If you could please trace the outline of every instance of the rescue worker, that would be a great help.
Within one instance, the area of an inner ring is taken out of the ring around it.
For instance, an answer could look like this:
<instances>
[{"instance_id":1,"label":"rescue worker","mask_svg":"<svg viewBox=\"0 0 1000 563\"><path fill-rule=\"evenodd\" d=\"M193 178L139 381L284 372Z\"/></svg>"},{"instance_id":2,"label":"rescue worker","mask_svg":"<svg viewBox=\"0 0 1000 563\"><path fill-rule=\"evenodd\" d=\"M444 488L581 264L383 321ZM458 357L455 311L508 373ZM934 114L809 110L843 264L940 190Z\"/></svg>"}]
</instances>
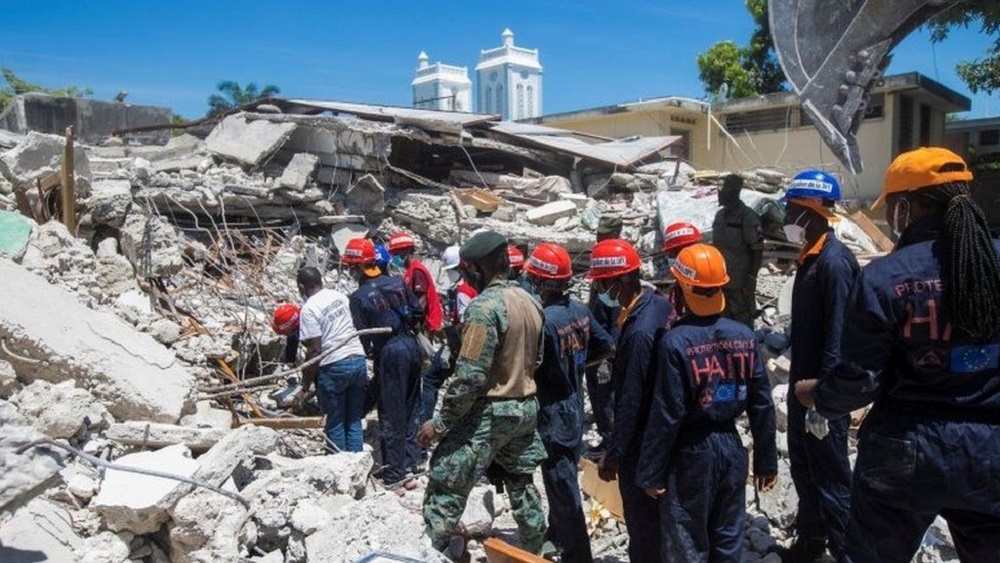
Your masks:
<instances>
[{"instance_id":1,"label":"rescue worker","mask_svg":"<svg viewBox=\"0 0 1000 563\"><path fill-rule=\"evenodd\" d=\"M628 553L631 561L656 561L660 552L659 513L656 501L648 496L636 483L639 453L653 386L650 372L655 346L661 335L675 320L674 310L667 299L650 287L641 285L639 272L641 265L640 257L632 245L622 239L609 239L597 243L592 251L589 277L598 292L598 298L609 307L617 303L621 308L617 323L620 328L612 369L613 399L613 426L606 452L599 462L599 474L606 482L618 478L629 541Z\"/></svg>"},{"instance_id":2,"label":"rescue worker","mask_svg":"<svg viewBox=\"0 0 1000 563\"><path fill-rule=\"evenodd\" d=\"M349 266L349 273L358 283L358 288L350 295L350 309L357 329L391 327L391 334L378 334L361 337L365 350L374 363L373 396L377 398L381 451L384 468L378 477L388 487L403 482L411 470L421 462L421 452L415 441L419 414L421 357L414 334L422 317L423 309L399 277L384 275L376 263L377 257L372 241L362 238L349 240L342 261Z\"/></svg>"},{"instance_id":3,"label":"rescue worker","mask_svg":"<svg viewBox=\"0 0 1000 563\"><path fill-rule=\"evenodd\" d=\"M543 546L546 526L540 495L532 482L532 475L545 456L544 447L536 430L538 409L534 371L537 365L543 314L537 301L508 279L507 240L495 232L485 231L473 235L461 248L461 269L464 278L480 293L467 309L462 335L462 346L453 377L438 413L421 427L418 439L424 447L440 439L431 459L423 506L425 529L435 549L444 551L463 512L470 490L490 465L497 471L506 490L524 549L537 554Z\"/></svg>"},{"instance_id":4,"label":"rescue worker","mask_svg":"<svg viewBox=\"0 0 1000 563\"><path fill-rule=\"evenodd\" d=\"M387 247L383 244L375 244L376 264L384 274L388 275L390 272L389 266L391 259L391 255Z\"/></svg>"},{"instance_id":5,"label":"rescue worker","mask_svg":"<svg viewBox=\"0 0 1000 563\"><path fill-rule=\"evenodd\" d=\"M598 458L605 452L611 432L612 424L612 391L610 362L606 361L595 365L588 366L585 372L586 380L586 387L596 428L601 441L586 454L591 457ZM608 306L598 298L598 292L592 284L587 305L602 328L611 335L613 340L617 342L619 330L617 321L620 309L617 303ZM620 238L623 225L620 216L605 215L600 217L595 239L598 243L604 240Z\"/></svg>"},{"instance_id":6,"label":"rescue worker","mask_svg":"<svg viewBox=\"0 0 1000 563\"><path fill-rule=\"evenodd\" d=\"M272 329L277 334L286 337L286 345L282 357L283 362L287 364L295 364L298 358L300 306L290 303L285 303L276 308L272 317Z\"/></svg>"},{"instance_id":7,"label":"rescue worker","mask_svg":"<svg viewBox=\"0 0 1000 563\"><path fill-rule=\"evenodd\" d=\"M650 497L659 499L662 551L658 560L665 562L685 561L741 562L746 509L747 452L736 429L736 420L744 411L748 414L753 442L754 484L758 490L770 491L777 481L777 453L775 414L768 377L763 365L760 344L753 330L721 315L726 304L722 288L729 280L721 253L710 245L696 244L681 251L671 270L680 288L688 314L666 332L656 348L651 410L643 438L636 482Z\"/></svg>"},{"instance_id":8,"label":"rescue worker","mask_svg":"<svg viewBox=\"0 0 1000 563\"><path fill-rule=\"evenodd\" d=\"M364 409L365 389L368 379L363 347L359 339L350 335L356 330L351 315L348 297L339 291L324 288L321 273L315 267L304 267L297 272L297 287L304 300L299 319L299 337L306 350L306 362L325 354L319 363L302 368L302 388L295 405L298 408L309 394L314 383L319 404L326 417L324 433L329 446L338 451L361 452L363 445L363 431L361 421Z\"/></svg>"},{"instance_id":9,"label":"rescue worker","mask_svg":"<svg viewBox=\"0 0 1000 563\"><path fill-rule=\"evenodd\" d=\"M433 279L425 265L415 257L415 243L413 237L401 232L391 235L389 243L389 251L391 255L391 264L394 268L402 273L404 283L417 298L423 310L423 321L427 329L431 334L435 334L441 330L443 321L443 312L439 297Z\"/></svg>"},{"instance_id":10,"label":"rescue worker","mask_svg":"<svg viewBox=\"0 0 1000 563\"><path fill-rule=\"evenodd\" d=\"M845 551L847 560L857 563L911 561L929 525L940 514L947 522L961 562L1000 561L1000 481L998 475L1000 443L1000 243L991 236L983 211L971 199L969 185L973 177L962 158L945 148L919 148L899 155L888 168L882 193L889 225L900 236L893 252L864 266L851 291L843 329L840 366L824 379L799 381L794 389L801 402L834 419L874 402L860 430Z\"/></svg>"},{"instance_id":11,"label":"rescue worker","mask_svg":"<svg viewBox=\"0 0 1000 563\"><path fill-rule=\"evenodd\" d=\"M744 324L753 329L753 322L756 312L756 303L755 298L758 273L762 264L763 248L763 235L759 216L739 198L745 181L740 175L731 174L726 177L717 197L721 208L717 213L713 223L712 244L720 250L726 261L731 281L724 289L726 304L726 316Z\"/></svg>"},{"instance_id":12,"label":"rescue worker","mask_svg":"<svg viewBox=\"0 0 1000 563\"><path fill-rule=\"evenodd\" d=\"M840 185L833 176L818 170L808 170L795 176L783 197L786 207L784 232L789 242L803 245L793 286L790 341L791 359L789 382L791 386L802 379L827 378L840 361L840 344L849 290L860 270L853 253L837 238L831 225L840 219L831 209L841 198ZM851 474L848 451L849 414L828 421L812 410L808 410L790 393L787 398L788 444L791 476L798 496L798 508L794 525L798 536L792 547L781 554L785 562L810 562L821 556L826 548L838 560L843 560L845 535L850 504Z\"/></svg>"},{"instance_id":13,"label":"rescue worker","mask_svg":"<svg viewBox=\"0 0 1000 563\"><path fill-rule=\"evenodd\" d=\"M525 259L525 254L516 246L512 244L508 246L509 262L510 262L509 279L517 284L529 294L533 294L534 289L524 275Z\"/></svg>"},{"instance_id":14,"label":"rescue worker","mask_svg":"<svg viewBox=\"0 0 1000 563\"><path fill-rule=\"evenodd\" d=\"M534 249L524 269L544 308L544 344L541 364L535 373L539 404L538 429L548 455L542 463L542 476L549 508L549 538L562 552L560 561L572 563L593 561L578 481L578 465L583 446L584 416L583 378L586 365L603 361L613 353L614 343L611 337L596 321L586 306L570 298L568 293L573 272L570 256L564 247L544 241Z\"/></svg>"},{"instance_id":15,"label":"rescue worker","mask_svg":"<svg viewBox=\"0 0 1000 563\"><path fill-rule=\"evenodd\" d=\"M675 262L678 255L683 249L702 242L702 234L696 226L688 222L678 222L670 224L664 231L662 251L666 257L670 266ZM679 319L685 314L684 303L679 286L675 282L671 287L668 297Z\"/></svg>"}]
</instances>

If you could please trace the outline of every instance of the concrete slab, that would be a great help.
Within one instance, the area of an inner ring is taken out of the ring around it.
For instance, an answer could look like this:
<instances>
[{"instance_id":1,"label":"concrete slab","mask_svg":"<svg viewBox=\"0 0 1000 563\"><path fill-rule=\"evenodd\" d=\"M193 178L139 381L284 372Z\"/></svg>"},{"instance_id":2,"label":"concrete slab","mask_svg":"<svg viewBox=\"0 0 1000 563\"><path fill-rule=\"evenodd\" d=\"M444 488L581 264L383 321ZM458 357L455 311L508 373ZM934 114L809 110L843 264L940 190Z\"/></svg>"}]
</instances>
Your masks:
<instances>
[{"instance_id":1,"label":"concrete slab","mask_svg":"<svg viewBox=\"0 0 1000 563\"><path fill-rule=\"evenodd\" d=\"M566 200L559 200L531 209L526 212L526 218L529 223L536 225L551 225L560 219L566 217L571 217L577 214L578 208L574 202Z\"/></svg>"},{"instance_id":2,"label":"concrete slab","mask_svg":"<svg viewBox=\"0 0 1000 563\"><path fill-rule=\"evenodd\" d=\"M65 142L64 138L54 135L47 135L32 131L14 148L0 155L0 173L16 184L23 183L28 183L49 173L59 170L61 165ZM77 176L91 180L91 172L86 152L82 146L76 145L74 151L74 170Z\"/></svg>"},{"instance_id":3,"label":"concrete slab","mask_svg":"<svg viewBox=\"0 0 1000 563\"><path fill-rule=\"evenodd\" d=\"M5 338L9 347L18 351L21 356L43 360L39 363L24 362L13 358L11 362L18 374L28 382L38 379L56 383L72 379L95 395L118 420L144 420L172 423L193 409L193 378L177 361L172 353L147 335L139 332L112 313L92 310L84 306L70 293L49 283L16 264L0 258L0 295L12 296L0 310L0 337Z\"/></svg>"},{"instance_id":4,"label":"concrete slab","mask_svg":"<svg viewBox=\"0 0 1000 563\"><path fill-rule=\"evenodd\" d=\"M43 561L76 561L76 556L83 545L83 540L72 528L73 519L69 512L54 502L42 499L36 499L20 510L0 528L0 561L7 563L33 563Z\"/></svg>"},{"instance_id":5,"label":"concrete slab","mask_svg":"<svg viewBox=\"0 0 1000 563\"><path fill-rule=\"evenodd\" d=\"M175 444L183 444L193 451L199 452L208 450L227 435L229 431L224 429L198 428L158 423L128 421L126 422L113 424L105 431L104 436L109 439L124 445L157 448Z\"/></svg>"},{"instance_id":6,"label":"concrete slab","mask_svg":"<svg viewBox=\"0 0 1000 563\"><path fill-rule=\"evenodd\" d=\"M205 141L207 149L214 154L251 166L257 166L282 146L298 125L291 123L274 123L263 120L248 121L244 115L236 114L226 118L214 128Z\"/></svg>"},{"instance_id":7,"label":"concrete slab","mask_svg":"<svg viewBox=\"0 0 1000 563\"><path fill-rule=\"evenodd\" d=\"M45 438L40 432L29 425L28 421L19 413L13 404L0 399L0 426L3 430L0 434L0 520L4 514L17 508L43 492L58 481L61 463L65 456L62 450L35 448L30 448L18 454L18 450L25 444ZM0 546L0 561L6 561L3 554ZM0 531L0 545L4 536Z\"/></svg>"},{"instance_id":8,"label":"concrete slab","mask_svg":"<svg viewBox=\"0 0 1000 563\"><path fill-rule=\"evenodd\" d=\"M370 174L366 174L360 178L354 185L350 186L346 192L348 209L353 212L365 214L370 213L383 213L385 209L385 189L374 175Z\"/></svg>"},{"instance_id":9,"label":"concrete slab","mask_svg":"<svg viewBox=\"0 0 1000 563\"><path fill-rule=\"evenodd\" d=\"M308 153L299 153L294 155L290 162L286 167L278 181L279 185L285 188L301 191L305 189L310 178L314 176L320 160L318 156Z\"/></svg>"}]
</instances>

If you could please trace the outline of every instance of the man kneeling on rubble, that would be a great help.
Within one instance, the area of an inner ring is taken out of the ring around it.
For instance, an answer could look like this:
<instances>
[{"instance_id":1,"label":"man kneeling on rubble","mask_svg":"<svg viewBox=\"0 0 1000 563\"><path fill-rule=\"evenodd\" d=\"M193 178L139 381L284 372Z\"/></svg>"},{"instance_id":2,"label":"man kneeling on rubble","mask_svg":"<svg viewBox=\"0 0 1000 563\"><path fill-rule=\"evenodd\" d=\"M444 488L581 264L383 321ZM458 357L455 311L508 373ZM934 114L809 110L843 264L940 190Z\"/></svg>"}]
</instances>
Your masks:
<instances>
[{"instance_id":1,"label":"man kneeling on rubble","mask_svg":"<svg viewBox=\"0 0 1000 563\"><path fill-rule=\"evenodd\" d=\"M540 496L532 481L532 475L546 455L537 427L538 407L534 374L538 359L542 320L540 304L508 278L507 240L496 232L481 232L470 238L460 249L462 276L480 293L466 311L460 352L452 382L445 395L440 412L420 428L418 440L424 447L441 438L432 456L423 509L426 533L438 551L445 551L464 510L470 491L489 465L493 479L503 481L525 550L537 553L542 549L546 527Z\"/></svg>"}]
</instances>

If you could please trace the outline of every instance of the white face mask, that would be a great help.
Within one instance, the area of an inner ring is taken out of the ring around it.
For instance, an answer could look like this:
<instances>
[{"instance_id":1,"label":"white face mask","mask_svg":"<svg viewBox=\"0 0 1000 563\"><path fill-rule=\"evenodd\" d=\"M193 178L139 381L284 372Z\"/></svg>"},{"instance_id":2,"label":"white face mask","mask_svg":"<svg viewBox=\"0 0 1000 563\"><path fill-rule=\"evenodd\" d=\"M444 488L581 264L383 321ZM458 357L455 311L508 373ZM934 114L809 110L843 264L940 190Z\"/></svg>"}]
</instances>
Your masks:
<instances>
[{"instance_id":1,"label":"white face mask","mask_svg":"<svg viewBox=\"0 0 1000 563\"><path fill-rule=\"evenodd\" d=\"M795 220L793 223L784 225L783 228L784 233L788 242L795 244L806 244L806 230L805 225L809 225L810 218L806 212L802 212Z\"/></svg>"},{"instance_id":2,"label":"white face mask","mask_svg":"<svg viewBox=\"0 0 1000 563\"><path fill-rule=\"evenodd\" d=\"M461 280L461 273L456 269L446 270L446 276L448 281L450 285L457 285Z\"/></svg>"},{"instance_id":3,"label":"white face mask","mask_svg":"<svg viewBox=\"0 0 1000 563\"><path fill-rule=\"evenodd\" d=\"M890 228L898 241L902 233L906 228L910 221L910 206L908 200L902 199L895 206L892 218L887 218ZM905 203L905 214L903 209Z\"/></svg>"}]
</instances>

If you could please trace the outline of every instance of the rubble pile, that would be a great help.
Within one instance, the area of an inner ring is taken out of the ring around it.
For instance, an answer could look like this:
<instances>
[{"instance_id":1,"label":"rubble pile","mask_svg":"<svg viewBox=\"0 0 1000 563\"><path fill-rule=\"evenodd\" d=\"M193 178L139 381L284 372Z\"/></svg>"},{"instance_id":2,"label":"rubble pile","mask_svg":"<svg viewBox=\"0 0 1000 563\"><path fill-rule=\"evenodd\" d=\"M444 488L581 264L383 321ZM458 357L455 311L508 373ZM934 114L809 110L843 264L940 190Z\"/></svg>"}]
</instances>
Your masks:
<instances>
[{"instance_id":1,"label":"rubble pile","mask_svg":"<svg viewBox=\"0 0 1000 563\"><path fill-rule=\"evenodd\" d=\"M294 274L305 264L322 269L328 286L351 292L353 285L338 269L339 255L350 238L405 230L413 235L433 272L442 249L483 228L495 229L517 243L558 242L571 252L577 272L585 271L600 216L617 214L624 222L623 237L637 242L648 278L662 277L664 264L657 257L664 226L676 220L691 220L709 237L723 173L699 171L666 154L676 138L585 140L545 127L495 123L481 116L281 99L272 107L225 115L204 138L182 133L163 146L141 146L113 137L100 146L76 146L75 173L80 229L72 234L60 223L38 183L59 170L64 138L34 133L22 136L0 131L0 295L9 296L0 314L0 560L38 554L51 560L164 563L215 561L352 561L379 551L424 561L439 561L424 537L420 509L426 477L417 478L414 490L385 491L369 477L379 464L369 444L363 453L324 455L318 426L296 427L271 393L287 381L272 380L242 391L218 393L218 385L279 372L284 341L268 328L275 305L298 300ZM787 327L793 251L776 243L759 278L760 325L779 411L787 388ZM780 491L756 497L748 488L751 519L745 538L744 561L776 561L775 545L786 544L795 506L782 430ZM474 560L485 561L482 543L490 535L516 540L516 528L505 496L482 483L473 490L462 522ZM585 500L595 556L606 562L626 559L626 528L594 499ZM764 213L788 180L779 170L740 171L746 181L745 202ZM955 559L945 526L935 524L922 549L921 562ZM859 255L877 250L859 227L845 219L837 231ZM366 420L366 442L377 443L377 419ZM177 479L150 475L148 470L170 473Z\"/></svg>"}]
</instances>

